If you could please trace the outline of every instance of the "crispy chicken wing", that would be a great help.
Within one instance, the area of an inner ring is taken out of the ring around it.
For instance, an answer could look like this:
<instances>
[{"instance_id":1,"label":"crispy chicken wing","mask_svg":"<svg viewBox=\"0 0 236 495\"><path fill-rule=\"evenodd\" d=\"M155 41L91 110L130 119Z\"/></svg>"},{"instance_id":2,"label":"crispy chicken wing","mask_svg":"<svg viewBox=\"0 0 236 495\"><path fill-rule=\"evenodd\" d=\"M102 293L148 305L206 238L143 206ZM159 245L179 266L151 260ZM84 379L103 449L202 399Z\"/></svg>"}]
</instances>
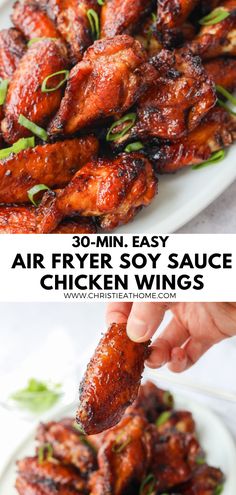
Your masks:
<instances>
[{"instance_id":1,"label":"crispy chicken wing","mask_svg":"<svg viewBox=\"0 0 236 495\"><path fill-rule=\"evenodd\" d=\"M76 0L48 0L48 11L50 15L55 20L58 30L69 45L70 58L73 64L77 63L82 59L84 51L93 43L93 39L91 29L87 12L92 9L98 13L100 8L96 0L84 0L79 2Z\"/></svg>"},{"instance_id":2,"label":"crispy chicken wing","mask_svg":"<svg viewBox=\"0 0 236 495\"><path fill-rule=\"evenodd\" d=\"M41 8L40 3L35 0L17 0L14 5L11 18L13 23L24 35L28 39L45 37L50 38L57 38L61 39L61 35L55 26L53 22L47 15L45 11Z\"/></svg>"},{"instance_id":3,"label":"crispy chicken wing","mask_svg":"<svg viewBox=\"0 0 236 495\"><path fill-rule=\"evenodd\" d=\"M171 2L168 0L158 0L157 5L157 28L159 36L161 42L166 48L178 46L183 43L185 37L183 31L183 27L185 22L188 18L190 14L194 9L199 2L199 0L174 0Z\"/></svg>"},{"instance_id":4,"label":"crispy chicken wing","mask_svg":"<svg viewBox=\"0 0 236 495\"><path fill-rule=\"evenodd\" d=\"M204 63L204 67L209 77L213 80L216 85L220 85L229 91L233 91L236 87L236 58L218 58L208 61Z\"/></svg>"},{"instance_id":5,"label":"crispy chicken wing","mask_svg":"<svg viewBox=\"0 0 236 495\"><path fill-rule=\"evenodd\" d=\"M73 68L70 74L65 93L61 103L60 108L56 116L52 121L49 127L49 133L54 135L61 134L71 134L85 127L93 125L103 119L111 117L123 113L132 106L150 83L151 75L153 75L153 70L148 64L144 64L146 56L144 51L141 47L140 43L127 35L123 35L110 39L105 39L95 42L93 46L88 49L82 61Z\"/></svg>"},{"instance_id":6,"label":"crispy chicken wing","mask_svg":"<svg viewBox=\"0 0 236 495\"><path fill-rule=\"evenodd\" d=\"M151 0L107 0L102 8L101 15L101 37L113 37L120 34L132 34L137 28L142 18L146 14L151 11L154 2Z\"/></svg>"},{"instance_id":7,"label":"crispy chicken wing","mask_svg":"<svg viewBox=\"0 0 236 495\"><path fill-rule=\"evenodd\" d=\"M192 475L190 481L184 484L179 487L180 493L183 495L216 495L217 493L221 493L220 486L221 488L224 480L223 473L218 469L205 465L204 465L197 468ZM219 487L219 490L216 489Z\"/></svg>"},{"instance_id":8,"label":"crispy chicken wing","mask_svg":"<svg viewBox=\"0 0 236 495\"><path fill-rule=\"evenodd\" d=\"M220 4L230 15L222 21L212 25L202 26L197 36L188 45L194 54L200 55L204 59L208 59L223 55L229 55L236 56L236 0L227 0Z\"/></svg>"},{"instance_id":9,"label":"crispy chicken wing","mask_svg":"<svg viewBox=\"0 0 236 495\"><path fill-rule=\"evenodd\" d=\"M210 158L213 152L220 150L231 145L236 140L236 118L220 107L215 107L207 116L199 126L185 137L175 143L158 146L149 154L156 166L158 172L163 173L167 173L174 172L182 168L192 165L198 165Z\"/></svg>"},{"instance_id":10,"label":"crispy chicken wing","mask_svg":"<svg viewBox=\"0 0 236 495\"><path fill-rule=\"evenodd\" d=\"M80 386L80 402L76 417L77 421L88 434L93 434L98 433L111 427L118 423L127 407L134 401L138 393L145 360L149 354L149 342L137 344L130 340L126 334L126 324L112 324L106 333L102 338L97 348L93 357L88 365L86 373Z\"/></svg>"},{"instance_id":11,"label":"crispy chicken wing","mask_svg":"<svg viewBox=\"0 0 236 495\"><path fill-rule=\"evenodd\" d=\"M0 32L0 77L4 79L10 79L12 76L20 60L25 52L26 48L23 36L18 30L13 28L5 29Z\"/></svg>"},{"instance_id":12,"label":"crispy chicken wing","mask_svg":"<svg viewBox=\"0 0 236 495\"><path fill-rule=\"evenodd\" d=\"M52 144L40 145L22 151L15 155L10 155L8 159L0 160L0 203L12 203L29 202L27 191L37 184L45 184L50 188L63 187L70 181L77 170L89 161L96 158L98 150L98 142L96 138L90 136L83 138L77 138L69 140L56 142Z\"/></svg>"},{"instance_id":13,"label":"crispy chicken wing","mask_svg":"<svg viewBox=\"0 0 236 495\"><path fill-rule=\"evenodd\" d=\"M27 480L23 476L18 476L16 480L15 486L19 494L20 495L56 495L71 495L83 495L86 493L75 489L66 487L61 485L56 487L52 484L45 484L43 481L39 483L33 483Z\"/></svg>"},{"instance_id":14,"label":"crispy chicken wing","mask_svg":"<svg viewBox=\"0 0 236 495\"><path fill-rule=\"evenodd\" d=\"M17 206L13 205L5 206L0 205L0 234L32 234L37 233L37 224L38 218L37 211L34 207L28 206ZM73 220L69 219L66 219L56 227L52 233L59 234L65 233L72 234L91 234L96 233L96 227L91 218L74 218Z\"/></svg>"},{"instance_id":15,"label":"crispy chicken wing","mask_svg":"<svg viewBox=\"0 0 236 495\"><path fill-rule=\"evenodd\" d=\"M27 119L44 128L50 119L55 113L59 107L63 91L63 87L51 92L42 92L41 86L45 78L53 73L63 70L67 68L67 63L61 47L60 41L46 39L35 43L30 47L20 61L10 83L5 104L5 117L2 123L2 131L5 141L11 144L15 142L19 138L28 136L32 134L29 130L19 124L18 119L20 114L24 115ZM60 82L62 76L56 76L53 80L52 86L48 81L49 88L55 86Z\"/></svg>"},{"instance_id":16,"label":"crispy chicken wing","mask_svg":"<svg viewBox=\"0 0 236 495\"><path fill-rule=\"evenodd\" d=\"M97 464L94 445L88 438L76 429L72 420L68 419L64 419L59 422L50 422L46 424L41 424L38 429L36 437L40 444L49 443L53 450L53 456L60 460L65 464L73 464L82 474L86 474L95 469Z\"/></svg>"},{"instance_id":17,"label":"crispy chicken wing","mask_svg":"<svg viewBox=\"0 0 236 495\"><path fill-rule=\"evenodd\" d=\"M99 217L100 226L104 229L109 230L132 219L142 206L147 206L151 202L155 195L157 190L157 181L150 162L140 153L121 154L115 160L100 159L96 162L91 162L84 166L79 170L65 189L57 193L56 198L49 194L45 194L45 201L42 202L43 214L44 216L42 222L38 226L38 233L49 232L55 229L56 226L63 217L76 215Z\"/></svg>"}]
</instances>

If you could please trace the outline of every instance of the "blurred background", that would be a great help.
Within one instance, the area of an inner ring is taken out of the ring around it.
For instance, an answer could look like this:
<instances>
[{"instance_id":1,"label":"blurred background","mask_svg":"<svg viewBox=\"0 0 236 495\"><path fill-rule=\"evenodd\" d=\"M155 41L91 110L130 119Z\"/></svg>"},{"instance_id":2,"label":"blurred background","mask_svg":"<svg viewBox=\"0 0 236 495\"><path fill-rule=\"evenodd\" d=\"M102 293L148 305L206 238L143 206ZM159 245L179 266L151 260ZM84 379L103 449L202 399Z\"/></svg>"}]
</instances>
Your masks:
<instances>
[{"instance_id":1,"label":"blurred background","mask_svg":"<svg viewBox=\"0 0 236 495\"><path fill-rule=\"evenodd\" d=\"M8 398L14 392L25 387L30 378L61 385L61 394L58 401L49 412L50 414L67 404L78 401L78 390L81 377L89 358L92 354L105 328L105 304L66 304L60 303L14 304L1 304L0 356L0 468L4 460L17 446L34 424L44 417L45 413L36 414L20 408L17 403ZM186 396L206 405L220 416L236 440L236 337L215 346L191 369L181 375L171 373L165 368L150 371L159 381L160 386L181 395ZM169 313L163 324L171 317Z\"/></svg>"}]
</instances>

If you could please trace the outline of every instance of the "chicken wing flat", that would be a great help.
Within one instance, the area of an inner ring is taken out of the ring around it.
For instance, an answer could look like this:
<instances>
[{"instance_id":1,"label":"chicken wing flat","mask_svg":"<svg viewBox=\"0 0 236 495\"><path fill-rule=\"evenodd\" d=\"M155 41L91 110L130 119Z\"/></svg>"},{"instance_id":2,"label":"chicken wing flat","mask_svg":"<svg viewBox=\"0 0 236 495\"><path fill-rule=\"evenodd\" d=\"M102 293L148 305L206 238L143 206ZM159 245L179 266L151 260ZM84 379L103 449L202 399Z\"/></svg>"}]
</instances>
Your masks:
<instances>
[{"instance_id":1,"label":"chicken wing flat","mask_svg":"<svg viewBox=\"0 0 236 495\"><path fill-rule=\"evenodd\" d=\"M50 444L52 448L54 457L60 460L65 464L70 464L76 467L83 474L87 474L96 468L97 463L94 446L86 436L81 434L74 426L73 420L65 419L58 422L52 422L45 424L41 424L38 429L36 439L42 444Z\"/></svg>"},{"instance_id":2,"label":"chicken wing flat","mask_svg":"<svg viewBox=\"0 0 236 495\"><path fill-rule=\"evenodd\" d=\"M149 204L155 196L157 189L157 180L150 162L141 153L131 153L129 154L122 154L113 160L101 159L95 162L91 162L81 168L75 175L67 187L59 192L54 197L49 193L44 195L45 199L42 203L43 215L43 220L38 225L38 232L43 233L53 231L62 218L75 215L99 217L99 223L102 229L110 230L121 224L126 223L131 220L140 208Z\"/></svg>"},{"instance_id":3,"label":"chicken wing flat","mask_svg":"<svg viewBox=\"0 0 236 495\"><path fill-rule=\"evenodd\" d=\"M63 92L63 88L59 88L55 91L49 92L42 92L41 85L46 77L56 72L63 70L67 68L67 63L60 42L53 40L46 39L34 43L27 51L20 61L17 68L12 77L9 87L5 104L5 117L2 123L2 130L3 136L6 142L11 144L20 138L29 136L32 133L27 129L18 123L20 114L41 127L45 127L50 119L56 112L59 106ZM56 86L60 80L60 76L55 76L53 83Z\"/></svg>"},{"instance_id":4,"label":"chicken wing flat","mask_svg":"<svg viewBox=\"0 0 236 495\"><path fill-rule=\"evenodd\" d=\"M213 80L216 85L220 85L229 91L233 91L236 87L236 58L218 58L208 61L204 63L204 67L209 77Z\"/></svg>"},{"instance_id":5,"label":"chicken wing flat","mask_svg":"<svg viewBox=\"0 0 236 495\"><path fill-rule=\"evenodd\" d=\"M222 492L222 486L224 481L224 477L222 472L218 469L206 465L202 465L196 469L188 482L184 484L179 486L180 493L183 495L214 495Z\"/></svg>"},{"instance_id":6,"label":"chicken wing flat","mask_svg":"<svg viewBox=\"0 0 236 495\"><path fill-rule=\"evenodd\" d=\"M236 56L236 0L225 0L220 6L228 12L230 15L223 20L212 25L203 26L197 36L188 45L194 54L200 55L202 59L208 59L224 55L229 55Z\"/></svg>"},{"instance_id":7,"label":"chicken wing flat","mask_svg":"<svg viewBox=\"0 0 236 495\"><path fill-rule=\"evenodd\" d=\"M13 28L3 29L5 30L0 31L0 77L4 79L10 79L12 76L19 62L26 50L26 47L24 39L22 35L18 30Z\"/></svg>"},{"instance_id":8,"label":"chicken wing flat","mask_svg":"<svg viewBox=\"0 0 236 495\"><path fill-rule=\"evenodd\" d=\"M138 393L145 360L149 354L149 342L141 343L135 343L128 338L125 324L117 324L113 323L102 338L97 348L93 357L88 365L86 373L80 386L80 402L76 418L77 422L84 430L88 434L95 434L112 427L120 420L125 410L135 399Z\"/></svg>"},{"instance_id":9,"label":"chicken wing flat","mask_svg":"<svg viewBox=\"0 0 236 495\"><path fill-rule=\"evenodd\" d=\"M37 233L37 225L38 217L36 208L30 206L0 205L0 234L33 234ZM96 226L92 219L88 218L74 218L73 220L69 219L66 219L57 226L52 233L59 234L91 234L96 233Z\"/></svg>"},{"instance_id":10,"label":"chicken wing flat","mask_svg":"<svg viewBox=\"0 0 236 495\"><path fill-rule=\"evenodd\" d=\"M101 37L113 37L122 34L132 34L137 28L137 26L145 15L152 10L153 2L152 0L107 0L103 6L101 12Z\"/></svg>"},{"instance_id":11,"label":"chicken wing flat","mask_svg":"<svg viewBox=\"0 0 236 495\"><path fill-rule=\"evenodd\" d=\"M79 62L82 58L85 51L93 42L91 27L89 23L88 12L91 9L98 13L100 8L96 0L84 0L79 2L75 0L48 0L48 11L55 21L58 30L69 45L69 50L70 58L73 64Z\"/></svg>"},{"instance_id":12,"label":"chicken wing flat","mask_svg":"<svg viewBox=\"0 0 236 495\"><path fill-rule=\"evenodd\" d=\"M159 173L170 173L191 165L197 165L202 163L209 159L213 152L220 150L231 145L236 140L236 118L224 109L216 106L206 117L199 127L177 142L164 145L157 147L156 151L152 154L152 158Z\"/></svg>"},{"instance_id":13,"label":"chicken wing flat","mask_svg":"<svg viewBox=\"0 0 236 495\"><path fill-rule=\"evenodd\" d=\"M29 189L37 184L45 184L50 188L63 187L70 181L77 170L89 161L96 158L98 150L98 142L95 137L90 136L83 138L79 138L63 141L59 141L55 143L35 146L34 148L28 148L15 155L11 154L8 159L0 160L0 203L20 203L29 201L28 194Z\"/></svg>"},{"instance_id":14,"label":"chicken wing flat","mask_svg":"<svg viewBox=\"0 0 236 495\"><path fill-rule=\"evenodd\" d=\"M123 35L110 39L105 39L95 42L93 46L88 49L82 61L73 68L68 79L65 95L62 100L59 111L49 126L49 133L53 135L64 134L71 134L85 127L93 125L101 120L123 113L133 105L138 98L144 91L150 81L151 75L153 71L149 64L144 65L146 55L139 42L127 35Z\"/></svg>"},{"instance_id":15,"label":"chicken wing flat","mask_svg":"<svg viewBox=\"0 0 236 495\"><path fill-rule=\"evenodd\" d=\"M167 50L163 50L151 61L157 70L157 75L153 85L139 100L137 110L137 118L136 123L125 138L131 140L144 140L154 137L172 140L186 134L197 126L203 118L216 103L216 99L214 83L208 77L201 63L200 59L195 57L187 50L183 49L172 52Z\"/></svg>"},{"instance_id":16,"label":"chicken wing flat","mask_svg":"<svg viewBox=\"0 0 236 495\"><path fill-rule=\"evenodd\" d=\"M126 415L118 425L107 432L104 437L102 446L99 451L98 457L99 471L91 476L90 482L90 486L92 494L97 494L97 480L98 472L101 479L103 494L121 495L125 493L139 493L138 488L146 474L150 461L150 457L152 449L152 437L148 429L148 424L144 417L138 415L132 416Z\"/></svg>"},{"instance_id":17,"label":"chicken wing flat","mask_svg":"<svg viewBox=\"0 0 236 495\"><path fill-rule=\"evenodd\" d=\"M47 15L45 11L41 8L40 3L35 0L17 0L14 5L11 18L13 23L24 35L28 39L39 38L43 37L50 38L57 38L61 39L61 35L55 26L53 22Z\"/></svg>"},{"instance_id":18,"label":"chicken wing flat","mask_svg":"<svg viewBox=\"0 0 236 495\"><path fill-rule=\"evenodd\" d=\"M37 483L33 483L27 480L23 476L18 476L16 480L15 486L19 494L20 495L55 495L55 493L58 495L84 495L86 492L79 491L75 489L69 488L63 486L59 486L55 487L54 485L45 484L44 482Z\"/></svg>"},{"instance_id":19,"label":"chicken wing flat","mask_svg":"<svg viewBox=\"0 0 236 495\"><path fill-rule=\"evenodd\" d=\"M19 474L29 481L33 483L41 482L43 479L45 484L49 483L54 484L55 488L58 485L64 486L68 488L73 488L81 491L86 488L86 482L80 475L76 469L70 466L65 466L59 463L53 461L53 459L49 460L44 460L39 463L38 457L27 457L17 462L17 466Z\"/></svg>"}]
</instances>

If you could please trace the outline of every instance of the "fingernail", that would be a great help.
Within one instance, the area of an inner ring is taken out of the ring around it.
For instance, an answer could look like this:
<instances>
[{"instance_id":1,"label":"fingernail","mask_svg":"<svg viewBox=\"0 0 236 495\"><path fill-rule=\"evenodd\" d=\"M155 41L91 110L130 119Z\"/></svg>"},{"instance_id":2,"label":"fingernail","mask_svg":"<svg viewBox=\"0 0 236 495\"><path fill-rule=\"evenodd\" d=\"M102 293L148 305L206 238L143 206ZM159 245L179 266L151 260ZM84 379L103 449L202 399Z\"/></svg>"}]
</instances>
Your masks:
<instances>
[{"instance_id":1,"label":"fingernail","mask_svg":"<svg viewBox=\"0 0 236 495\"><path fill-rule=\"evenodd\" d=\"M130 338L135 341L138 342L146 338L145 337L147 334L148 336L148 329L146 324L144 321L134 318L132 318L132 322L128 323L127 329L127 333Z\"/></svg>"},{"instance_id":2,"label":"fingernail","mask_svg":"<svg viewBox=\"0 0 236 495\"><path fill-rule=\"evenodd\" d=\"M165 357L162 349L153 346L151 354L147 361L147 365L150 367L156 367L154 368L160 367L165 365L166 363Z\"/></svg>"}]
</instances>

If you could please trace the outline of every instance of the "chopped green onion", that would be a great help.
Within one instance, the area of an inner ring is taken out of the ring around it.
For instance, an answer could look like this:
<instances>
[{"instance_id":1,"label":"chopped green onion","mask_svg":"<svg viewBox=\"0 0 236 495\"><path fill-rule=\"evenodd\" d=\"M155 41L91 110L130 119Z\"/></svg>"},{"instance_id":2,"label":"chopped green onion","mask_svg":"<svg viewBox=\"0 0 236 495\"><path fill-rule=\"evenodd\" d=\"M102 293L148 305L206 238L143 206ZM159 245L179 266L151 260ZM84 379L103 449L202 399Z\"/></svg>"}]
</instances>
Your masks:
<instances>
[{"instance_id":1,"label":"chopped green onion","mask_svg":"<svg viewBox=\"0 0 236 495\"><path fill-rule=\"evenodd\" d=\"M127 145L124 151L130 153L128 152L138 151L144 148L143 144L140 142L135 142L133 143L129 143L131 144Z\"/></svg>"},{"instance_id":2,"label":"chopped green onion","mask_svg":"<svg viewBox=\"0 0 236 495\"><path fill-rule=\"evenodd\" d=\"M222 7L217 7L219 8L216 8L209 14L202 18L199 22L200 25L207 26L214 25L222 21L227 18L230 14L229 11Z\"/></svg>"},{"instance_id":3,"label":"chopped green onion","mask_svg":"<svg viewBox=\"0 0 236 495\"><path fill-rule=\"evenodd\" d=\"M171 393L169 391L165 391L163 397L163 402L168 406L173 407L174 403L173 397Z\"/></svg>"},{"instance_id":4,"label":"chopped green onion","mask_svg":"<svg viewBox=\"0 0 236 495\"><path fill-rule=\"evenodd\" d=\"M171 412L169 411L164 411L164 412L160 414L161 415L157 418L156 422L156 426L158 427L162 425L168 421L171 415Z\"/></svg>"},{"instance_id":5,"label":"chopped green onion","mask_svg":"<svg viewBox=\"0 0 236 495\"><path fill-rule=\"evenodd\" d=\"M236 97L235 97L230 93L222 86L218 85L216 85L216 91L226 98L229 101L234 105L236 106Z\"/></svg>"},{"instance_id":6,"label":"chopped green onion","mask_svg":"<svg viewBox=\"0 0 236 495\"><path fill-rule=\"evenodd\" d=\"M17 402L20 407L31 411L34 413L40 413L45 411L52 407L59 399L61 397L60 384L52 384L50 385L32 378L28 382L27 387L16 392L11 395L11 399Z\"/></svg>"},{"instance_id":7,"label":"chopped green onion","mask_svg":"<svg viewBox=\"0 0 236 495\"><path fill-rule=\"evenodd\" d=\"M41 86L42 93L43 92L51 92L55 91L61 87L67 80L69 76L69 70L61 70L50 75L45 78ZM54 87L50 88L47 87L47 81L56 76L60 75L63 74L65 75L63 79Z\"/></svg>"},{"instance_id":8,"label":"chopped green onion","mask_svg":"<svg viewBox=\"0 0 236 495\"><path fill-rule=\"evenodd\" d=\"M201 465L205 464L206 461L204 457L199 456L199 457L196 458L196 464Z\"/></svg>"},{"instance_id":9,"label":"chopped green onion","mask_svg":"<svg viewBox=\"0 0 236 495\"><path fill-rule=\"evenodd\" d=\"M217 163L221 161L225 158L225 150L221 150L214 152L209 159L202 163L198 165L193 166L192 169L195 170L206 167L206 166Z\"/></svg>"},{"instance_id":10,"label":"chopped green onion","mask_svg":"<svg viewBox=\"0 0 236 495\"><path fill-rule=\"evenodd\" d=\"M0 150L0 159L2 159L6 158L12 154L12 153L16 154L23 150L24 150L28 148L33 148L35 145L35 138L33 137L29 137L31 138L21 138L10 147Z\"/></svg>"},{"instance_id":11,"label":"chopped green onion","mask_svg":"<svg viewBox=\"0 0 236 495\"><path fill-rule=\"evenodd\" d=\"M18 119L18 123L26 128L43 140L46 141L47 141L48 137L47 133L44 129L32 122L24 116L21 113Z\"/></svg>"},{"instance_id":12,"label":"chopped green onion","mask_svg":"<svg viewBox=\"0 0 236 495\"><path fill-rule=\"evenodd\" d=\"M30 39L27 44L28 48L29 47L35 43L43 40L54 40L54 41L58 39L59 38L47 37L37 37Z\"/></svg>"},{"instance_id":13,"label":"chopped green onion","mask_svg":"<svg viewBox=\"0 0 236 495\"><path fill-rule=\"evenodd\" d=\"M53 448L51 444L49 443L45 443L39 447L38 450L38 460L39 464L42 464L45 460L49 461L53 456Z\"/></svg>"},{"instance_id":14,"label":"chopped green onion","mask_svg":"<svg viewBox=\"0 0 236 495\"><path fill-rule=\"evenodd\" d=\"M156 480L153 474L151 472L142 482L140 487L139 494L140 495L151 495L153 492L156 484ZM144 490L147 486L148 487L148 491Z\"/></svg>"},{"instance_id":15,"label":"chopped green onion","mask_svg":"<svg viewBox=\"0 0 236 495\"><path fill-rule=\"evenodd\" d=\"M220 106L230 113L231 115L236 116L236 112L231 109L225 102L218 98L217 102L219 105Z\"/></svg>"},{"instance_id":16,"label":"chopped green onion","mask_svg":"<svg viewBox=\"0 0 236 495\"><path fill-rule=\"evenodd\" d=\"M157 22L157 15L154 13L151 14L151 15L153 23Z\"/></svg>"},{"instance_id":17,"label":"chopped green onion","mask_svg":"<svg viewBox=\"0 0 236 495\"><path fill-rule=\"evenodd\" d=\"M112 448L112 451L115 453L120 453L130 444L131 440L131 439L129 436L126 440L121 443L116 439Z\"/></svg>"},{"instance_id":18,"label":"chopped green onion","mask_svg":"<svg viewBox=\"0 0 236 495\"><path fill-rule=\"evenodd\" d=\"M133 126L136 120L136 113L131 113L124 116L124 117L117 121L113 123L108 132L106 137L106 141L116 141L123 137ZM121 125L123 123L128 121L129 122L123 129L122 131L113 134L113 130L117 127Z\"/></svg>"},{"instance_id":19,"label":"chopped green onion","mask_svg":"<svg viewBox=\"0 0 236 495\"><path fill-rule=\"evenodd\" d=\"M97 0L98 5L103 6L105 4L104 0Z\"/></svg>"},{"instance_id":20,"label":"chopped green onion","mask_svg":"<svg viewBox=\"0 0 236 495\"><path fill-rule=\"evenodd\" d=\"M34 196L38 194L38 193L42 191L49 190L49 187L43 184L38 184L34 186L29 190L27 192L29 200L36 206L38 206L39 203L35 201Z\"/></svg>"},{"instance_id":21,"label":"chopped green onion","mask_svg":"<svg viewBox=\"0 0 236 495\"><path fill-rule=\"evenodd\" d=\"M224 484L221 484L219 485L215 488L214 495L221 495L223 491L224 486L222 485Z\"/></svg>"},{"instance_id":22,"label":"chopped green onion","mask_svg":"<svg viewBox=\"0 0 236 495\"><path fill-rule=\"evenodd\" d=\"M94 9L89 9L87 12L87 16L89 21L91 30L94 40L98 40L100 36L100 28L99 19L98 15Z\"/></svg>"},{"instance_id":23,"label":"chopped green onion","mask_svg":"<svg viewBox=\"0 0 236 495\"><path fill-rule=\"evenodd\" d=\"M5 101L7 93L8 86L9 82L8 79L2 79L0 83L0 105L3 105Z\"/></svg>"}]
</instances>

